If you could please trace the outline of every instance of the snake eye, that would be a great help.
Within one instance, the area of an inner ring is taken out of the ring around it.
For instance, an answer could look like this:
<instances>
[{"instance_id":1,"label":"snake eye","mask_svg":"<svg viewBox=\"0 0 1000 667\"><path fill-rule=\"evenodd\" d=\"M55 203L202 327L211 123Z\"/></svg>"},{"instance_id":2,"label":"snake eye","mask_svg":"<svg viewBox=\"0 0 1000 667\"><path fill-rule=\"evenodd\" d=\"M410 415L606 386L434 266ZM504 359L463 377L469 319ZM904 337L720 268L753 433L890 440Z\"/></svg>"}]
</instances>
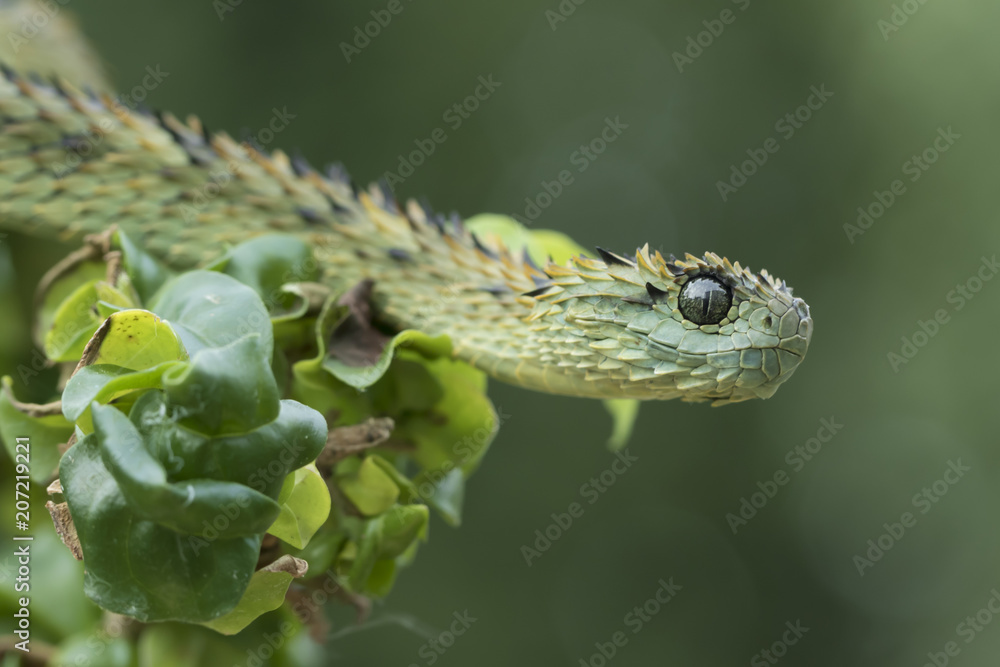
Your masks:
<instances>
[{"instance_id":1,"label":"snake eye","mask_svg":"<svg viewBox=\"0 0 1000 667\"><path fill-rule=\"evenodd\" d=\"M732 303L731 293L728 287L716 278L708 276L699 276L685 283L680 295L678 306L683 316L698 325L706 325L717 324L726 317Z\"/></svg>"}]
</instances>

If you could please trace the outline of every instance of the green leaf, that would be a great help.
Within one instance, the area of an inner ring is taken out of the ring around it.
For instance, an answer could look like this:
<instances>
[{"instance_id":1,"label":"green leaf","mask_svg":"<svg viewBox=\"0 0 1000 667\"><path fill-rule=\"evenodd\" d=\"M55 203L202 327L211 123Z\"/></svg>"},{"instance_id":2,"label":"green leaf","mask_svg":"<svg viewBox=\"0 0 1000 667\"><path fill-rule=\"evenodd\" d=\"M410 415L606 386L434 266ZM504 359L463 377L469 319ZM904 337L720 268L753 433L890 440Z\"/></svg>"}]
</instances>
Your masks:
<instances>
[{"instance_id":1,"label":"green leaf","mask_svg":"<svg viewBox=\"0 0 1000 667\"><path fill-rule=\"evenodd\" d=\"M61 643L55 655L48 660L47 664L55 666L86 665L101 665L101 667L134 667L135 653L132 642L128 637L111 637L106 631L100 630L95 632L86 633L73 636Z\"/></svg>"},{"instance_id":2,"label":"green leaf","mask_svg":"<svg viewBox=\"0 0 1000 667\"><path fill-rule=\"evenodd\" d=\"M80 286L63 301L54 312L52 327L47 332L44 337L44 350L47 357L55 361L76 361L82 356L83 350L90 338L100 325L102 320L91 308L99 300L96 289L97 281L91 281Z\"/></svg>"},{"instance_id":3,"label":"green leaf","mask_svg":"<svg viewBox=\"0 0 1000 667\"><path fill-rule=\"evenodd\" d=\"M92 410L95 430L103 463L114 478L131 511L139 518L155 521L186 535L197 535L213 539L217 536L230 538L256 535L265 531L277 516L280 508L274 500L244 485L235 482L203 479L170 483L164 465L151 455L138 430L127 417L115 408L94 403ZM224 527L219 528L215 520L221 514L225 515Z\"/></svg>"},{"instance_id":4,"label":"green leaf","mask_svg":"<svg viewBox=\"0 0 1000 667\"><path fill-rule=\"evenodd\" d=\"M224 635L234 635L243 630L261 615L279 608L284 602L287 591L294 578L289 572L264 569L254 573L244 594L235 608L223 616L202 624Z\"/></svg>"},{"instance_id":5,"label":"green leaf","mask_svg":"<svg viewBox=\"0 0 1000 667\"><path fill-rule=\"evenodd\" d=\"M281 289L285 284L317 280L319 276L319 266L313 256L312 248L299 238L286 235L264 235L239 244L228 252L224 273L233 277L256 291L271 313L285 312L295 296Z\"/></svg>"},{"instance_id":6,"label":"green leaf","mask_svg":"<svg viewBox=\"0 0 1000 667\"><path fill-rule=\"evenodd\" d=\"M143 303L148 302L162 285L169 279L171 274L160 263L134 243L120 228L115 234L113 240L122 251L123 266L130 279L132 284Z\"/></svg>"},{"instance_id":7,"label":"green leaf","mask_svg":"<svg viewBox=\"0 0 1000 667\"><path fill-rule=\"evenodd\" d=\"M458 466L467 477L477 468L495 436L499 425L497 416L490 401L484 392L485 379L482 373L461 362L442 358L422 363L423 367L433 376L441 390L439 399L428 409L406 415L397 421L395 436L412 441L417 446L413 457L426 470L449 470ZM406 360L413 360L413 356L406 356ZM408 401L405 395L399 400Z\"/></svg>"},{"instance_id":8,"label":"green leaf","mask_svg":"<svg viewBox=\"0 0 1000 667\"><path fill-rule=\"evenodd\" d=\"M278 419L248 434L211 439L182 427L170 414L170 405L162 392L148 392L134 404L130 419L115 408L93 404L95 432L82 438L63 458L60 475L84 554L86 595L104 608L146 621L177 619L192 622L208 621L230 611L240 599L256 564L262 535L281 511L276 501L286 475L316 457L326 440L326 424L320 414L293 401L281 401Z\"/></svg>"},{"instance_id":9,"label":"green leaf","mask_svg":"<svg viewBox=\"0 0 1000 667\"><path fill-rule=\"evenodd\" d=\"M274 420L278 415L280 407L277 386L270 368L270 348L261 349L263 345L270 345L270 338L263 342L259 334L251 334L223 347L202 349L194 355L191 362L171 368L163 376L164 388L172 404L186 408L186 415L180 423L207 435L228 435L248 432Z\"/></svg>"},{"instance_id":10,"label":"green leaf","mask_svg":"<svg viewBox=\"0 0 1000 667\"><path fill-rule=\"evenodd\" d=\"M363 532L354 543L353 555L350 550L345 551L351 560L346 582L352 590L359 591L366 590L367 583L374 573L377 581L386 574L375 570L379 560L394 560L413 547L419 539L426 538L429 516L427 507L423 505L396 505L385 513L364 522ZM387 592L384 586L379 586L380 590Z\"/></svg>"},{"instance_id":11,"label":"green leaf","mask_svg":"<svg viewBox=\"0 0 1000 667\"><path fill-rule=\"evenodd\" d=\"M304 548L316 532L326 521L330 514L331 500L328 486L313 463L298 469L286 477L278 502L281 507L281 513L268 529L269 533L298 549Z\"/></svg>"},{"instance_id":12,"label":"green leaf","mask_svg":"<svg viewBox=\"0 0 1000 667\"><path fill-rule=\"evenodd\" d=\"M83 285L93 285L105 278L107 271L106 266L100 262L83 262L75 266L69 271L61 275L49 284L43 296L37 315L37 331L42 333L43 338L37 342L44 347L44 336L48 334L54 325L57 312L64 303L68 299Z\"/></svg>"},{"instance_id":13,"label":"green leaf","mask_svg":"<svg viewBox=\"0 0 1000 667\"><path fill-rule=\"evenodd\" d=\"M258 643L253 643L249 653L247 648L239 645L201 626L172 624L160 624L143 628L136 642L137 661L134 667L187 667L211 665L216 666L243 665L250 667L286 667L287 663L283 662L288 644L273 649L274 659L254 662L247 658L256 652L261 635L257 635ZM276 628L275 631L284 643L288 638ZM105 667L99 663L92 663L86 667Z\"/></svg>"},{"instance_id":14,"label":"green leaf","mask_svg":"<svg viewBox=\"0 0 1000 667\"><path fill-rule=\"evenodd\" d=\"M400 490L391 477L384 472L376 460L377 456L370 456L360 460L355 457L346 459L338 465L335 479L338 487L363 515L370 516L381 514L391 508L396 502L399 496Z\"/></svg>"},{"instance_id":15,"label":"green leaf","mask_svg":"<svg viewBox=\"0 0 1000 667\"><path fill-rule=\"evenodd\" d=\"M415 480L419 489L423 492L422 497L425 502L439 512L445 522L452 526L457 527L461 524L465 485L465 476L461 469L455 468L442 475L438 475L436 483L422 476ZM428 495L426 486L433 490Z\"/></svg>"},{"instance_id":16,"label":"green leaf","mask_svg":"<svg viewBox=\"0 0 1000 667\"><path fill-rule=\"evenodd\" d=\"M176 619L191 622L207 621L225 614L235 606L245 589L257 561L261 539L259 535L209 541L194 535L185 536L152 521L137 518L122 495L114 478L103 463L97 436L92 434L83 438L67 452L61 463L60 476L84 555L84 593L102 608L147 622Z\"/></svg>"},{"instance_id":17,"label":"green leaf","mask_svg":"<svg viewBox=\"0 0 1000 667\"><path fill-rule=\"evenodd\" d=\"M476 234L486 243L497 247L497 239L513 253L519 253L525 248L533 260L540 265L547 263L550 256L554 262L562 264L575 255L585 254L585 249L563 233L545 229L530 230L512 218L495 214L480 214L469 219L465 223L468 229Z\"/></svg>"},{"instance_id":18,"label":"green leaf","mask_svg":"<svg viewBox=\"0 0 1000 667\"><path fill-rule=\"evenodd\" d=\"M337 359L328 356L323 361L323 368L339 380L350 386L359 389L367 388L380 379L387 371L397 349L401 347L417 350L426 357L444 356L450 354L451 348L450 339L444 335L433 337L415 330L404 330L393 337L385 347L376 363L369 366L350 366Z\"/></svg>"},{"instance_id":19,"label":"green leaf","mask_svg":"<svg viewBox=\"0 0 1000 667\"><path fill-rule=\"evenodd\" d=\"M60 454L58 446L68 441L73 432L73 426L63 415L32 417L18 409L12 388L12 379L5 375L0 392L0 437L11 460L15 465L19 462L16 455L15 447L18 437L28 437L30 445L29 477L37 483L43 483L48 480L58 465Z\"/></svg>"},{"instance_id":20,"label":"green leaf","mask_svg":"<svg viewBox=\"0 0 1000 667\"><path fill-rule=\"evenodd\" d=\"M85 434L90 433L93 429L90 416L90 406L95 401L106 404L116 401L123 403L132 402L123 400L129 394L143 392L148 389L162 387L162 375L176 366L184 366L186 362L166 362L152 368L138 372L117 366L107 365L91 365L80 369L69 379L63 393L62 408L65 417L79 426Z\"/></svg>"},{"instance_id":21,"label":"green leaf","mask_svg":"<svg viewBox=\"0 0 1000 667\"><path fill-rule=\"evenodd\" d=\"M639 411L640 401L633 399L611 399L604 401L604 406L611 415L613 420L613 428L612 433L607 443L608 448L612 451L617 451L627 445L632 433Z\"/></svg>"},{"instance_id":22,"label":"green leaf","mask_svg":"<svg viewBox=\"0 0 1000 667\"><path fill-rule=\"evenodd\" d=\"M145 370L167 361L182 361L188 359L187 354L180 340L171 327L154 314L146 310L130 309L117 312L108 317L93 338L98 346L96 354L87 360L93 364L109 364L133 370Z\"/></svg>"},{"instance_id":23,"label":"green leaf","mask_svg":"<svg viewBox=\"0 0 1000 667\"><path fill-rule=\"evenodd\" d=\"M252 334L259 335L262 354L269 363L273 353L273 333L268 313L261 299L253 289L228 276L209 271L190 271L165 284L148 308L171 324L181 339L185 348L192 357L201 349L222 347Z\"/></svg>"}]
</instances>

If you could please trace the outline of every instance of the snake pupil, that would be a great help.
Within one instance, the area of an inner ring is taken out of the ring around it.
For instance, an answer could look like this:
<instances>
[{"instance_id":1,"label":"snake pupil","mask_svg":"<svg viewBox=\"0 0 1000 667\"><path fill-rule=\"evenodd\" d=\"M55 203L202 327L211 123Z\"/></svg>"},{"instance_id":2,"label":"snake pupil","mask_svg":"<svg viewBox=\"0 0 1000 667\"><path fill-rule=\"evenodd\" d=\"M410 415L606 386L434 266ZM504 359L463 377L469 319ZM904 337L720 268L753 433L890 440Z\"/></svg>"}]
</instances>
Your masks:
<instances>
[{"instance_id":1,"label":"snake pupil","mask_svg":"<svg viewBox=\"0 0 1000 667\"><path fill-rule=\"evenodd\" d=\"M699 276L687 282L681 291L678 306L683 316L696 324L703 325L717 324L726 317L731 306L732 300L731 293L727 286L717 279L709 276Z\"/></svg>"}]
</instances>

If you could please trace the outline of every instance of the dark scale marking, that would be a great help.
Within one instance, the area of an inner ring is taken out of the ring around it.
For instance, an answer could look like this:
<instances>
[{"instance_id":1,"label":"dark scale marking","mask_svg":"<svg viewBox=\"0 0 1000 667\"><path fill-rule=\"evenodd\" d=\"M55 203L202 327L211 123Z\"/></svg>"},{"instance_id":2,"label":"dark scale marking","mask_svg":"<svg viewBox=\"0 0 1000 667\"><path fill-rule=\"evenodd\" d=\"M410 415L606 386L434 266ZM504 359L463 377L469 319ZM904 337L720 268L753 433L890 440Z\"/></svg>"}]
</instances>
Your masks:
<instances>
[{"instance_id":1,"label":"dark scale marking","mask_svg":"<svg viewBox=\"0 0 1000 667\"><path fill-rule=\"evenodd\" d=\"M634 266L633 264L624 258L601 247L597 246L596 249L602 260L608 266L616 264L624 266Z\"/></svg>"},{"instance_id":2,"label":"dark scale marking","mask_svg":"<svg viewBox=\"0 0 1000 667\"><path fill-rule=\"evenodd\" d=\"M537 289L526 292L521 295L525 296L530 297L535 297L540 296L544 294L554 286L552 285L545 285Z\"/></svg>"},{"instance_id":3,"label":"dark scale marking","mask_svg":"<svg viewBox=\"0 0 1000 667\"><path fill-rule=\"evenodd\" d=\"M327 178L335 182L349 185L351 180L349 175L346 169L342 163L337 162L328 164L325 169Z\"/></svg>"},{"instance_id":4,"label":"dark scale marking","mask_svg":"<svg viewBox=\"0 0 1000 667\"><path fill-rule=\"evenodd\" d=\"M338 202L328 195L325 196L332 209L336 213L340 214L345 215L350 213L350 209L344 206Z\"/></svg>"},{"instance_id":5,"label":"dark scale marking","mask_svg":"<svg viewBox=\"0 0 1000 667\"><path fill-rule=\"evenodd\" d=\"M15 84L20 78L18 74L10 67L6 63L0 62L0 71L7 80Z\"/></svg>"},{"instance_id":6,"label":"dark scale marking","mask_svg":"<svg viewBox=\"0 0 1000 667\"><path fill-rule=\"evenodd\" d=\"M399 206L391 187L384 176L377 181L377 186L381 192L383 200L382 205L383 209L392 214L398 214L400 210Z\"/></svg>"},{"instance_id":7,"label":"dark scale marking","mask_svg":"<svg viewBox=\"0 0 1000 667\"><path fill-rule=\"evenodd\" d=\"M674 276L679 276L684 275L685 271L671 262L672 263L666 263L665 265L668 271Z\"/></svg>"},{"instance_id":8,"label":"dark scale marking","mask_svg":"<svg viewBox=\"0 0 1000 667\"><path fill-rule=\"evenodd\" d=\"M543 272L542 270L533 259L525 247L522 251L522 262L531 268L539 272Z\"/></svg>"},{"instance_id":9,"label":"dark scale marking","mask_svg":"<svg viewBox=\"0 0 1000 667\"><path fill-rule=\"evenodd\" d=\"M664 301L669 296L668 292L660 289L648 282L647 282L645 286L648 295L652 302L656 303Z\"/></svg>"},{"instance_id":10,"label":"dark scale marking","mask_svg":"<svg viewBox=\"0 0 1000 667\"><path fill-rule=\"evenodd\" d=\"M175 143L182 147L187 155L191 165L195 166L199 166L199 161L194 154L190 147L188 142L185 137L169 124L166 122L162 112L157 111L156 116L157 122L159 126L170 134Z\"/></svg>"},{"instance_id":11,"label":"dark scale marking","mask_svg":"<svg viewBox=\"0 0 1000 667\"><path fill-rule=\"evenodd\" d=\"M247 128L243 128L240 134L242 138L241 142L254 150L254 151L263 155L267 155L265 150Z\"/></svg>"},{"instance_id":12,"label":"dark scale marking","mask_svg":"<svg viewBox=\"0 0 1000 667\"><path fill-rule=\"evenodd\" d=\"M480 290L497 296L501 296L506 295L511 293L510 287L505 286L485 286L480 288Z\"/></svg>"},{"instance_id":13,"label":"dark scale marking","mask_svg":"<svg viewBox=\"0 0 1000 667\"><path fill-rule=\"evenodd\" d=\"M472 233L471 235L474 245L478 250L491 259L499 259L497 253L492 250L484 245L476 234Z\"/></svg>"},{"instance_id":14,"label":"dark scale marking","mask_svg":"<svg viewBox=\"0 0 1000 667\"><path fill-rule=\"evenodd\" d=\"M297 176L302 177L314 172L315 171L312 166L300 151L296 150L291 159L291 164L293 171Z\"/></svg>"},{"instance_id":15,"label":"dark scale marking","mask_svg":"<svg viewBox=\"0 0 1000 667\"><path fill-rule=\"evenodd\" d=\"M323 222L323 218L313 209L306 207L298 207L296 210L300 217L309 225L318 225Z\"/></svg>"},{"instance_id":16,"label":"dark scale marking","mask_svg":"<svg viewBox=\"0 0 1000 667\"><path fill-rule=\"evenodd\" d=\"M390 248L388 251L389 256L393 259L399 261L405 261L407 262L412 261L412 257L408 252L402 249L396 248Z\"/></svg>"}]
</instances>

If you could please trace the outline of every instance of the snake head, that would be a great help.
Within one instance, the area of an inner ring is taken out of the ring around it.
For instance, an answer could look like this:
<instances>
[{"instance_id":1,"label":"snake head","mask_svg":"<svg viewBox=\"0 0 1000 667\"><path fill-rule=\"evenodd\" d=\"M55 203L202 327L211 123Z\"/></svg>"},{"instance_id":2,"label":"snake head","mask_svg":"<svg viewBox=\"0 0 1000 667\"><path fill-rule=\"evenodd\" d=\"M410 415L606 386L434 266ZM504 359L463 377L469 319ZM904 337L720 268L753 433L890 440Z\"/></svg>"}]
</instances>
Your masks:
<instances>
[{"instance_id":1,"label":"snake head","mask_svg":"<svg viewBox=\"0 0 1000 667\"><path fill-rule=\"evenodd\" d=\"M575 258L565 266L549 265L544 269L552 284L532 295L535 300L532 318L543 319L560 334L541 341L550 351L548 361L578 375L582 373L594 396L707 401L720 405L755 398L769 398L792 374L806 355L813 327L809 306L782 281L763 271L756 274L713 253L668 260L644 247L629 258L599 249L601 259Z\"/></svg>"}]
</instances>

